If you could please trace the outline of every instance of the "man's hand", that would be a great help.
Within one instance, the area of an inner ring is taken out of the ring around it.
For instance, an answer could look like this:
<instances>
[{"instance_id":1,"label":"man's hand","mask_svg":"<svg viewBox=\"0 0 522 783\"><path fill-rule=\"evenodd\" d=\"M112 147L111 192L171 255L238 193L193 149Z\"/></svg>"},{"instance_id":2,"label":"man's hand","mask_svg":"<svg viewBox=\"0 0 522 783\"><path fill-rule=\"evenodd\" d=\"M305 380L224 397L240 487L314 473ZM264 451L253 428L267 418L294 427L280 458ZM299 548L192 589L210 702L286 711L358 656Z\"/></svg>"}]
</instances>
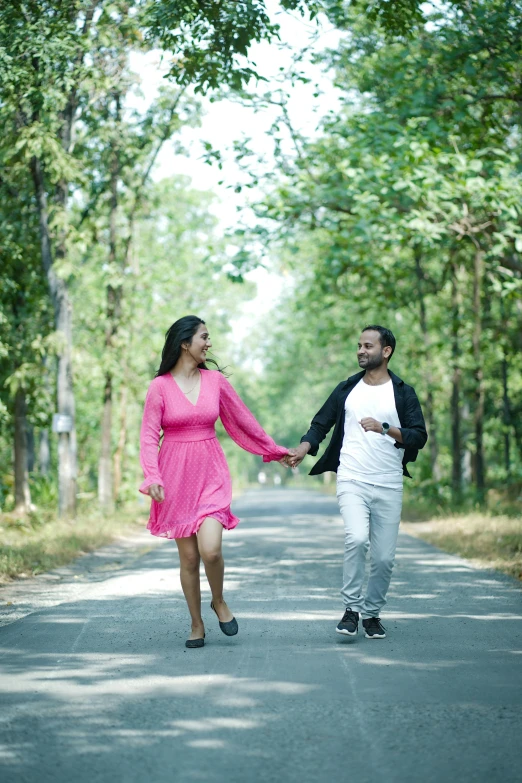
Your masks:
<instances>
[{"instance_id":1,"label":"man's hand","mask_svg":"<svg viewBox=\"0 0 522 783\"><path fill-rule=\"evenodd\" d=\"M164 490L163 486L156 484L151 484L148 489L148 493L153 500L160 503L164 501L165 497Z\"/></svg>"},{"instance_id":2,"label":"man's hand","mask_svg":"<svg viewBox=\"0 0 522 783\"><path fill-rule=\"evenodd\" d=\"M374 432L382 434L382 423L370 417L366 417L359 422L365 432Z\"/></svg>"},{"instance_id":3,"label":"man's hand","mask_svg":"<svg viewBox=\"0 0 522 783\"><path fill-rule=\"evenodd\" d=\"M382 423L370 417L362 419L359 423L366 432L372 431L382 435ZM392 425L388 430L387 435L392 438L397 442L403 444L403 439L401 429Z\"/></svg>"},{"instance_id":4,"label":"man's hand","mask_svg":"<svg viewBox=\"0 0 522 783\"><path fill-rule=\"evenodd\" d=\"M279 461L280 464L286 467L291 467L291 459L293 459L296 454L296 449L289 449L288 454L283 456Z\"/></svg>"},{"instance_id":5,"label":"man's hand","mask_svg":"<svg viewBox=\"0 0 522 783\"><path fill-rule=\"evenodd\" d=\"M288 461L289 465L293 468L297 467L308 453L311 447L311 444L307 442L303 442L295 449L289 450L294 453L292 455Z\"/></svg>"}]
</instances>

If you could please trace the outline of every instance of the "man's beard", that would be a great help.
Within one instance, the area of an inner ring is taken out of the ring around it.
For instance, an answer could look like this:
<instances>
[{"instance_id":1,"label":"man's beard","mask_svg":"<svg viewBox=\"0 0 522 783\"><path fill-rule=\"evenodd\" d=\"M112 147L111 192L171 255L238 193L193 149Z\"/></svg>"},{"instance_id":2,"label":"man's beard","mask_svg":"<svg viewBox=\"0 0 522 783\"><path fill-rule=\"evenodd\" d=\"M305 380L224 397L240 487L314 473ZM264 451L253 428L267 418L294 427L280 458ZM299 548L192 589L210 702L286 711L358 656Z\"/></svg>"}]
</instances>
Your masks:
<instances>
[{"instance_id":1,"label":"man's beard","mask_svg":"<svg viewBox=\"0 0 522 783\"><path fill-rule=\"evenodd\" d=\"M366 370L371 370L376 369L382 366L384 360L382 352L377 356L373 357L369 357L361 366Z\"/></svg>"}]
</instances>

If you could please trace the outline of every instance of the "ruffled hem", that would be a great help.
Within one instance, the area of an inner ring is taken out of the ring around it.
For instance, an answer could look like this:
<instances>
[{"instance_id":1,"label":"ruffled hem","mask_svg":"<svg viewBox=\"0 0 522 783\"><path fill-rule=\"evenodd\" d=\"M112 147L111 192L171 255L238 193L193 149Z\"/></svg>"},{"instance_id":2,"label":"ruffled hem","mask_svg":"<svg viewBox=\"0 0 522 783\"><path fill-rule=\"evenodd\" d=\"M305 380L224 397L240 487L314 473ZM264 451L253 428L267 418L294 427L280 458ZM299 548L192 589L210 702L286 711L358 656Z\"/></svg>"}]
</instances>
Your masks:
<instances>
[{"instance_id":1,"label":"ruffled hem","mask_svg":"<svg viewBox=\"0 0 522 783\"><path fill-rule=\"evenodd\" d=\"M229 530L234 529L238 524L240 520L229 509L218 510L204 514L196 520L183 525L177 524L173 524L170 528L163 525L161 530L150 519L147 528L155 537L161 537L173 539L189 537L197 533L206 518L211 517L218 520L225 530Z\"/></svg>"}]
</instances>

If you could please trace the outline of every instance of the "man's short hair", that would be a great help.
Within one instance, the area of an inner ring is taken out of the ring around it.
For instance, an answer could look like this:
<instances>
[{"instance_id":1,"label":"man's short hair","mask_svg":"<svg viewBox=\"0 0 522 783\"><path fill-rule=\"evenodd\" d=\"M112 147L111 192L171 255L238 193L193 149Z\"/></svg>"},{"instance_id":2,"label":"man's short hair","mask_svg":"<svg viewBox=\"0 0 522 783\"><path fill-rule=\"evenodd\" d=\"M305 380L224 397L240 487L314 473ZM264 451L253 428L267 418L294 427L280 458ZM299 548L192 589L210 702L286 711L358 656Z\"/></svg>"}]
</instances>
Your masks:
<instances>
[{"instance_id":1,"label":"man's short hair","mask_svg":"<svg viewBox=\"0 0 522 783\"><path fill-rule=\"evenodd\" d=\"M395 349L396 343L396 339L391 330L379 325L369 325L363 328L362 332L371 330L379 333L380 337L380 341L383 348L387 346L391 347L392 351L389 358L393 355Z\"/></svg>"}]
</instances>

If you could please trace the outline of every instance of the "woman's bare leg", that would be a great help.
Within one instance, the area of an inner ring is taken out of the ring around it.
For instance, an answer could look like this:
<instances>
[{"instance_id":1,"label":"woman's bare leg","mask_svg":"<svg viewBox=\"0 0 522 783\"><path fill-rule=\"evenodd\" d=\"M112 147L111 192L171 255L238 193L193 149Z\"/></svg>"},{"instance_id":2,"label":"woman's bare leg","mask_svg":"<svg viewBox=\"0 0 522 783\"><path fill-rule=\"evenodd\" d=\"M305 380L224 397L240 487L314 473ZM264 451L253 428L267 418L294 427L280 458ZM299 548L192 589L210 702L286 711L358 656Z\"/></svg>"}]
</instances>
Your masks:
<instances>
[{"instance_id":1,"label":"woman's bare leg","mask_svg":"<svg viewBox=\"0 0 522 783\"><path fill-rule=\"evenodd\" d=\"M200 566L200 556L198 548L197 536L195 534L186 538L176 539L180 560L180 579L184 595L186 599L191 618L192 630L189 638L194 639L203 638L205 634L204 625L201 614L201 601L200 578L199 572Z\"/></svg>"},{"instance_id":2,"label":"woman's bare leg","mask_svg":"<svg viewBox=\"0 0 522 783\"><path fill-rule=\"evenodd\" d=\"M206 517L198 532L198 549L204 564L205 570L211 590L213 603L220 621L225 622L231 621L234 616L223 599L224 561L222 554L222 525L215 519L211 517Z\"/></svg>"}]
</instances>

